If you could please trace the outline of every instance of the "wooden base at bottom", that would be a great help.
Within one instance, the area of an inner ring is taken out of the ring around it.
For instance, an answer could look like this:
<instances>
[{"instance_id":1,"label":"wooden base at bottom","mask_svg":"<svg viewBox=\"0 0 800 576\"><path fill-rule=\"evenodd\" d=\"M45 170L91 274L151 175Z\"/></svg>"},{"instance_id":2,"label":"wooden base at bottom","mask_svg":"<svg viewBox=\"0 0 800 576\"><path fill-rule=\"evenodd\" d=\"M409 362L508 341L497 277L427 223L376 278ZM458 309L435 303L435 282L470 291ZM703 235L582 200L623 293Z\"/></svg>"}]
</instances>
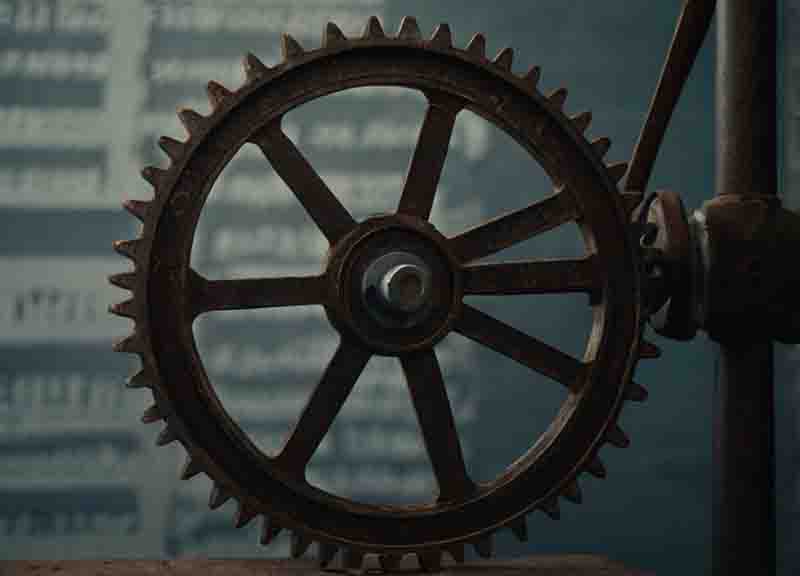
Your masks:
<instances>
[{"instance_id":1,"label":"wooden base at bottom","mask_svg":"<svg viewBox=\"0 0 800 576\"><path fill-rule=\"evenodd\" d=\"M335 574L335 571L320 571L312 562L296 560L226 559L182 559L178 560L104 560L32 561L0 561L0 576L201 576L316 576L320 574ZM443 566L441 575L448 576L652 576L652 574L625 568L602 557L583 555L539 556L510 560L495 560ZM414 574L420 571L415 567L401 568L401 574ZM373 573L367 565L366 574Z\"/></svg>"}]
</instances>

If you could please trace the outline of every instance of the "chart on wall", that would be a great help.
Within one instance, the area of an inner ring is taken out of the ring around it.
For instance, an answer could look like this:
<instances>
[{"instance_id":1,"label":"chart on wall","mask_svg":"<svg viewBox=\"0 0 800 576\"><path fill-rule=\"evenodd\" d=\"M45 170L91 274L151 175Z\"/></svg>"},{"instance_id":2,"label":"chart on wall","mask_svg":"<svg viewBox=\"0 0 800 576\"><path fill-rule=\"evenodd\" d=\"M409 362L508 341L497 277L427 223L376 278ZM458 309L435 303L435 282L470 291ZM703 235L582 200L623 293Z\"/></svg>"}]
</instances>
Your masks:
<instances>
[{"instance_id":1,"label":"chart on wall","mask_svg":"<svg viewBox=\"0 0 800 576\"><path fill-rule=\"evenodd\" d=\"M264 554L256 545L258 527L234 531L231 510L208 513L209 481L201 477L180 484L177 479L184 455L177 446L155 447L157 430L139 423L150 393L125 390L124 378L136 368L136 361L111 352L111 341L130 332L129 322L106 313L109 305L127 296L104 280L108 275L125 271L127 264L110 249L112 240L133 237L139 230L119 206L125 199L146 199L153 193L138 175L142 166L167 162L156 143L159 136L186 137L174 110L180 105L208 112L205 85L211 78L233 89L242 83L241 56L252 51L269 66L280 61L280 33L289 32L303 45L317 48L325 22L334 21L348 34L360 34L369 15L387 18L384 0L165 1L147 0L0 0L0 225L5 231L0 247L0 549L0 557L50 557L125 556ZM209 314L193 330L207 371L226 410L265 454L280 447L338 341L320 309L309 307L282 312ZM377 87L348 91L289 113L282 126L352 213L359 218L391 209L399 195L426 106L423 95L409 90ZM193 266L209 278L292 275L321 269L327 243L259 152L244 146L217 180L199 225L193 251ZM409 502L429 498L435 487L402 376L390 359L373 360L308 469L309 481L335 493L374 502ZM478 391L468 385L473 353L467 341L446 341L439 353L457 422L466 431L478 417ZM493 149L489 126L474 116L462 115L455 129L450 152L454 166L478 166ZM482 217L481 199L454 200L449 181L441 183L433 218L444 229L456 230ZM288 543L282 539L265 553L285 556ZM468 433L462 442L468 460L471 448Z\"/></svg>"}]
</instances>

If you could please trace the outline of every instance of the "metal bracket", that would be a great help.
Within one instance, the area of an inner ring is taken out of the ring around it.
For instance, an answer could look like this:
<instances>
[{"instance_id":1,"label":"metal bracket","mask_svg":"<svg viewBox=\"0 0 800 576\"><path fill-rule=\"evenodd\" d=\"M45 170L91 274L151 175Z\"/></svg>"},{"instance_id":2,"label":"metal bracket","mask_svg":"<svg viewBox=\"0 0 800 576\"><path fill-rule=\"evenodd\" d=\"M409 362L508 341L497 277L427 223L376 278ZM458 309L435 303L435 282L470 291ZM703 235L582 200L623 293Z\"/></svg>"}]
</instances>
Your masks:
<instances>
[{"instance_id":1,"label":"metal bracket","mask_svg":"<svg viewBox=\"0 0 800 576\"><path fill-rule=\"evenodd\" d=\"M673 192L658 192L656 197L647 207L646 221L650 226L650 233L642 236L642 255L645 271L645 296L652 326L661 335L680 340L692 339L698 329L704 330L713 340L726 344L765 338L787 343L800 343L800 306L796 305L796 295L800 290L800 267L793 265L792 257L800 252L800 215L783 208L779 199L771 195L751 196L728 194L710 200L688 217L679 196Z\"/></svg>"}]
</instances>

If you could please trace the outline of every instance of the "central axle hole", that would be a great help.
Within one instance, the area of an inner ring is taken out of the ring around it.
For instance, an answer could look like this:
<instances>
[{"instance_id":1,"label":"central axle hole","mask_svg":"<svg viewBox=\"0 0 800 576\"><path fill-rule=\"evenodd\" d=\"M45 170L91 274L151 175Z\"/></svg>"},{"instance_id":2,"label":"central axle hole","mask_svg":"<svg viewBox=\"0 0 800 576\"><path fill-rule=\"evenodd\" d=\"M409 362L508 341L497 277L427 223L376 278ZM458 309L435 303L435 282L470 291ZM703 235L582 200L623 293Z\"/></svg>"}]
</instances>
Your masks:
<instances>
[{"instance_id":1,"label":"central axle hole","mask_svg":"<svg viewBox=\"0 0 800 576\"><path fill-rule=\"evenodd\" d=\"M430 267L422 258L410 252L398 251L384 254L374 260L367 266L361 281L362 300L369 314L380 323L389 327L409 327L418 324L425 319L430 311L432 274Z\"/></svg>"},{"instance_id":2,"label":"central axle hole","mask_svg":"<svg viewBox=\"0 0 800 576\"><path fill-rule=\"evenodd\" d=\"M394 267L384 274L380 286L380 294L386 304L391 308L408 313L415 312L424 305L426 296L425 278L426 272L418 266L411 264L402 264Z\"/></svg>"}]
</instances>

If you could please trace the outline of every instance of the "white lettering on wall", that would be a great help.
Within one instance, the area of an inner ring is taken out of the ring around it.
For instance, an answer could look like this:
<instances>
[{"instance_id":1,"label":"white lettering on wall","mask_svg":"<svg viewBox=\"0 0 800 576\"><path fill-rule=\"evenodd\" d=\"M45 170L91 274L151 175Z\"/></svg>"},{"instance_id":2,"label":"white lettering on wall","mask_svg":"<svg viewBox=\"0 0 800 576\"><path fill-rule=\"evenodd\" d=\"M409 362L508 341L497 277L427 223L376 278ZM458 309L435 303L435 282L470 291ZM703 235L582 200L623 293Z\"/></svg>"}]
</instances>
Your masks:
<instances>
[{"instance_id":1,"label":"white lettering on wall","mask_svg":"<svg viewBox=\"0 0 800 576\"><path fill-rule=\"evenodd\" d=\"M110 274L125 271L125 262L112 256L108 258L0 258L0 275L3 279L0 289L0 343L63 342L110 342L113 338L127 335L131 329L129 320L112 316L107 311L109 305L130 296L109 284L105 279Z\"/></svg>"},{"instance_id":2,"label":"white lettering on wall","mask_svg":"<svg viewBox=\"0 0 800 576\"><path fill-rule=\"evenodd\" d=\"M34 166L20 166L6 165L0 167L0 205L46 208L59 207L75 209L95 208L101 206L119 208L119 198L105 186L100 166L79 167L38 165Z\"/></svg>"},{"instance_id":3,"label":"white lettering on wall","mask_svg":"<svg viewBox=\"0 0 800 576\"><path fill-rule=\"evenodd\" d=\"M83 34L102 33L108 30L111 20L106 10L108 3L103 0L58 0L54 3L44 0L24 0L13 3L8 0L3 0L0 4L0 26L9 28L16 33L35 34L40 33L57 32L75 34Z\"/></svg>"},{"instance_id":4,"label":"white lettering on wall","mask_svg":"<svg viewBox=\"0 0 800 576\"><path fill-rule=\"evenodd\" d=\"M72 51L38 50L25 51L12 49L0 52L0 79L4 76L22 76L36 79L43 78L55 80L76 79L102 80L107 76L110 65L110 56L104 52Z\"/></svg>"},{"instance_id":5,"label":"white lettering on wall","mask_svg":"<svg viewBox=\"0 0 800 576\"><path fill-rule=\"evenodd\" d=\"M184 4L160 5L152 21L159 30L204 33L235 33L252 32L280 34L285 32L301 38L312 38L316 43L327 21L333 21L346 33L355 35L361 33L366 19L362 9L356 9L344 2L329 3L323 2L291 2L284 0L280 2L261 3L239 2L196 2ZM369 2L370 13L382 18L383 1Z\"/></svg>"},{"instance_id":6,"label":"white lettering on wall","mask_svg":"<svg viewBox=\"0 0 800 576\"><path fill-rule=\"evenodd\" d=\"M61 433L68 431L77 432L128 429L131 418L136 418L147 405L147 399L142 395L131 394L122 384L122 376L113 373L20 371L11 373L0 373L0 429L6 437L23 437Z\"/></svg>"}]
</instances>

